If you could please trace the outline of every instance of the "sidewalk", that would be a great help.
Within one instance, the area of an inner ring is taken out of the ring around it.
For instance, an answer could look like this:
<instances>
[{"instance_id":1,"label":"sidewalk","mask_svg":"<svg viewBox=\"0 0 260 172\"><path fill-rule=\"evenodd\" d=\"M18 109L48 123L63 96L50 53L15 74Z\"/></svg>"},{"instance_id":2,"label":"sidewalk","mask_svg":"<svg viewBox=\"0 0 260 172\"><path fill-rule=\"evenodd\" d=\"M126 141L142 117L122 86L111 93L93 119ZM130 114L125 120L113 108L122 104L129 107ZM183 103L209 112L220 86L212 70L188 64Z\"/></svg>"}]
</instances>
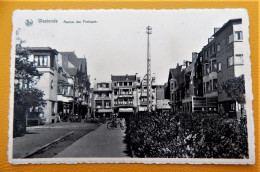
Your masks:
<instances>
[{"instance_id":1,"label":"sidewalk","mask_svg":"<svg viewBox=\"0 0 260 172\"><path fill-rule=\"evenodd\" d=\"M125 152L126 148L126 144L123 142L125 134L124 135L124 130L121 130L119 126L116 130L108 130L107 128L107 124L102 124L99 128L83 137L70 146L65 149L57 155L56 154L55 158L62 157L121 157L126 158L128 157L126 153Z\"/></svg>"},{"instance_id":2,"label":"sidewalk","mask_svg":"<svg viewBox=\"0 0 260 172\"><path fill-rule=\"evenodd\" d=\"M13 139L13 158L21 158L23 157L30 152L37 149L42 146L54 141L55 140L66 135L72 131L79 132L83 131L82 132L88 128L92 128L96 127L96 124L82 123L69 123L65 122L67 123L62 123L50 124L41 126L29 127L27 128L27 132L24 136L20 137L17 137Z\"/></svg>"}]
</instances>

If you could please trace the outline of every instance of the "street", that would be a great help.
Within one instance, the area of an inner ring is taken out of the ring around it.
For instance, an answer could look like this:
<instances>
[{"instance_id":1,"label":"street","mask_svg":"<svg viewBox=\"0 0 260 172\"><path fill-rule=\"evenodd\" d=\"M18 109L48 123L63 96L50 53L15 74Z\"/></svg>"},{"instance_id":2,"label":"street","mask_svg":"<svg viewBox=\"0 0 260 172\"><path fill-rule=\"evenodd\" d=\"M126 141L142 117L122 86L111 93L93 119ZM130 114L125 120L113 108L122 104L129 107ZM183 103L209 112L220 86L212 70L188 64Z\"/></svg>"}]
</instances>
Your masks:
<instances>
[{"instance_id":1,"label":"street","mask_svg":"<svg viewBox=\"0 0 260 172\"><path fill-rule=\"evenodd\" d=\"M13 158L23 158L31 152L35 151L41 147L54 141L59 138L63 137L72 132L73 134L52 145L38 153L28 158L51 158L83 136L99 127L97 124L89 123L77 123L61 122L63 123L48 124L41 126L27 127L27 131L25 135L21 137L17 137L13 139Z\"/></svg>"},{"instance_id":2,"label":"street","mask_svg":"<svg viewBox=\"0 0 260 172\"><path fill-rule=\"evenodd\" d=\"M56 154L55 158L61 157L59 158L66 157L118 157L126 158L129 157L126 153L126 145L124 142L124 130L121 130L119 127L113 130L108 130L106 124L102 124L101 126L94 131L86 135L65 149L57 155Z\"/></svg>"}]
</instances>

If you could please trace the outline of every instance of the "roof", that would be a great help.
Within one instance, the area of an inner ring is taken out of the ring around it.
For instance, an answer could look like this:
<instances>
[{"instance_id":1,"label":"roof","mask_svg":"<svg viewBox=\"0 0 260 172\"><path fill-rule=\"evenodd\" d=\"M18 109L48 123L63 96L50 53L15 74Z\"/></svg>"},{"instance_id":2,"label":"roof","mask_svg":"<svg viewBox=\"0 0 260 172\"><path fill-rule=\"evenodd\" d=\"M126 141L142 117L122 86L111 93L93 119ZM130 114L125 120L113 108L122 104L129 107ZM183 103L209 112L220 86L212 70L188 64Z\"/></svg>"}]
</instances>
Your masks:
<instances>
[{"instance_id":1,"label":"roof","mask_svg":"<svg viewBox=\"0 0 260 172\"><path fill-rule=\"evenodd\" d=\"M136 79L136 75L122 75L114 76L116 75L111 75L111 80L114 81L127 81L125 80L131 81L135 81Z\"/></svg>"},{"instance_id":2,"label":"roof","mask_svg":"<svg viewBox=\"0 0 260 172\"><path fill-rule=\"evenodd\" d=\"M237 23L241 24L242 23L242 19L240 18L236 19L232 19L230 20L221 27L218 31L213 34L214 38L216 36L221 32L228 26L231 24L236 24L234 23L238 24Z\"/></svg>"},{"instance_id":3,"label":"roof","mask_svg":"<svg viewBox=\"0 0 260 172\"><path fill-rule=\"evenodd\" d=\"M28 49L30 51L46 51L51 52L57 55L58 53L59 52L55 49L50 48L52 47L26 47L26 49Z\"/></svg>"},{"instance_id":4,"label":"roof","mask_svg":"<svg viewBox=\"0 0 260 172\"><path fill-rule=\"evenodd\" d=\"M78 58L75 53L76 52L60 52L60 55L61 53L63 59L67 59L62 61L65 62L62 65L65 70L71 75L76 75L77 71L78 68L78 71L82 73L86 73L87 75L87 63L86 58ZM68 66L68 62L70 62L74 67L75 65L75 68L71 67Z\"/></svg>"},{"instance_id":5,"label":"roof","mask_svg":"<svg viewBox=\"0 0 260 172\"><path fill-rule=\"evenodd\" d=\"M71 76L75 76L77 73L77 68L65 68L65 71Z\"/></svg>"}]
</instances>

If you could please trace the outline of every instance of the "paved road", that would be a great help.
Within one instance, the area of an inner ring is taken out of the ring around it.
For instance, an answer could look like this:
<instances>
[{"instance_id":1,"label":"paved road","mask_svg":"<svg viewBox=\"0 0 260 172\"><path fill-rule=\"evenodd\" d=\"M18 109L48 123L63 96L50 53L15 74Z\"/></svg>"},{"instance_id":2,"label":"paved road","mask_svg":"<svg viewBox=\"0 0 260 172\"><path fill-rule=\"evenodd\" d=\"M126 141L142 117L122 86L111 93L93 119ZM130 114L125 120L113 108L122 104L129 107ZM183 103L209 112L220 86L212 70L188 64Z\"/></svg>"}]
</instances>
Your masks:
<instances>
[{"instance_id":1,"label":"paved road","mask_svg":"<svg viewBox=\"0 0 260 172\"><path fill-rule=\"evenodd\" d=\"M127 158L128 157L126 153L125 152L126 148L126 144L123 142L125 134L124 135L124 131L119 128L118 128L114 130L108 130L106 126L106 124L102 124L99 128L92 132L91 132L80 139L71 145L55 156L55 158L58 157L123 157Z\"/></svg>"}]
</instances>

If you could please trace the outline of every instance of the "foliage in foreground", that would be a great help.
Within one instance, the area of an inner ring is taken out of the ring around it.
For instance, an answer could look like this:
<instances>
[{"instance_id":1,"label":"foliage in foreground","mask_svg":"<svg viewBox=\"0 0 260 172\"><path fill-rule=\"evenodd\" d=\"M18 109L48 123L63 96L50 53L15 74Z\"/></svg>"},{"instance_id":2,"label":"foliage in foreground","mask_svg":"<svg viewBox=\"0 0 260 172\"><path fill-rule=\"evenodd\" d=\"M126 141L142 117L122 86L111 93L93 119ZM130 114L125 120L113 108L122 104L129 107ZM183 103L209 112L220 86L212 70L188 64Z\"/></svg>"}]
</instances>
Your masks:
<instances>
[{"instance_id":1,"label":"foliage in foreground","mask_svg":"<svg viewBox=\"0 0 260 172\"><path fill-rule=\"evenodd\" d=\"M248 158L248 149L247 134L246 119L244 116L239 123L234 119L230 119L223 117L218 114L206 114L199 113L195 114L182 114L171 116L166 114L158 115L157 114L137 116L132 119L128 126L127 133L127 141L131 146L135 156L139 157L184 158Z\"/></svg>"},{"instance_id":2,"label":"foliage in foreground","mask_svg":"<svg viewBox=\"0 0 260 172\"><path fill-rule=\"evenodd\" d=\"M19 38L19 30L17 30L17 40L18 42L16 46L15 61L15 78L13 78L17 81L14 86L14 128L13 133L14 137L21 135L25 132L26 124L26 114L30 108L45 107L46 103L43 98L44 94L44 92L35 87L34 87L42 75L37 69L33 62L29 61L28 57L29 53L29 51L21 45L25 42Z\"/></svg>"}]
</instances>

